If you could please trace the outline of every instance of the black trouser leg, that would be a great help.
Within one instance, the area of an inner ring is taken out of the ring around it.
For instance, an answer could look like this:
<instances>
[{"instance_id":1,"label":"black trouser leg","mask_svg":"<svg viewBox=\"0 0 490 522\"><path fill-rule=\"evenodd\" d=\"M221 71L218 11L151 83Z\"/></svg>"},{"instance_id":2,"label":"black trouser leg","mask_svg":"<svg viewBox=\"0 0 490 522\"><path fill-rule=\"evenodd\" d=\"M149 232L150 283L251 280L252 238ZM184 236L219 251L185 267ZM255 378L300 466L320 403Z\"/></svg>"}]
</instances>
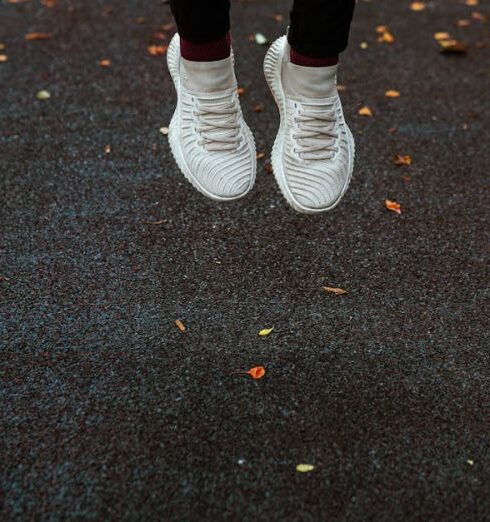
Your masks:
<instances>
[{"instance_id":1,"label":"black trouser leg","mask_svg":"<svg viewBox=\"0 0 490 522\"><path fill-rule=\"evenodd\" d=\"M349 31L354 9L355 0L295 0L290 15L290 26L288 36L288 40L292 48L302 54L315 58L322 58L336 55L347 47Z\"/></svg>"},{"instance_id":2,"label":"black trouser leg","mask_svg":"<svg viewBox=\"0 0 490 522\"><path fill-rule=\"evenodd\" d=\"M230 0L170 0L170 4L172 12L176 21L178 33L184 39L188 41L197 43L208 42L219 39L230 30Z\"/></svg>"}]
</instances>

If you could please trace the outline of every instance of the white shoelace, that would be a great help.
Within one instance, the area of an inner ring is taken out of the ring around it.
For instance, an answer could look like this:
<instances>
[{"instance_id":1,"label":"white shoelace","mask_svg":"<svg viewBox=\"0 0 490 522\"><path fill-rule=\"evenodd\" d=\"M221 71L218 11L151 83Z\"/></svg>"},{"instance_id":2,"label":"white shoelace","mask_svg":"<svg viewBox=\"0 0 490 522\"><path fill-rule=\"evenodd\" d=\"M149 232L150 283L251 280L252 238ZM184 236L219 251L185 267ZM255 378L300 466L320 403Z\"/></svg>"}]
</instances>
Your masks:
<instances>
[{"instance_id":1,"label":"white shoelace","mask_svg":"<svg viewBox=\"0 0 490 522\"><path fill-rule=\"evenodd\" d=\"M297 143L295 149L300 158L306 160L318 160L331 159L337 150L335 146L338 136L335 130L336 118L336 100L331 103L319 105L301 102L298 114L294 119L297 126L297 132L293 134L293 139Z\"/></svg>"},{"instance_id":2,"label":"white shoelace","mask_svg":"<svg viewBox=\"0 0 490 522\"><path fill-rule=\"evenodd\" d=\"M196 128L200 137L199 144L209 151L221 151L234 150L238 147L240 140L240 124L238 116L239 112L238 104L232 95L226 95L220 98L208 99L202 98L196 100L196 108L194 113L197 118L199 123Z\"/></svg>"}]
</instances>

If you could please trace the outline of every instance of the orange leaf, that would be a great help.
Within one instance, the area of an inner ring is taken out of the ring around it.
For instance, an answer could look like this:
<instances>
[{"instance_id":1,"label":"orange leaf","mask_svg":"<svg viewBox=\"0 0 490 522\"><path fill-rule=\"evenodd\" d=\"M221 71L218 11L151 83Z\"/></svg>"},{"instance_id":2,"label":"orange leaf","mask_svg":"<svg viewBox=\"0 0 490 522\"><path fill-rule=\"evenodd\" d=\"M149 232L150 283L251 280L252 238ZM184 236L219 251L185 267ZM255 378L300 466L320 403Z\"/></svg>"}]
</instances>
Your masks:
<instances>
[{"instance_id":1,"label":"orange leaf","mask_svg":"<svg viewBox=\"0 0 490 522\"><path fill-rule=\"evenodd\" d=\"M412 159L410 155L404 155L396 154L393 159L395 165L399 166L402 165L411 165L412 163Z\"/></svg>"},{"instance_id":2,"label":"orange leaf","mask_svg":"<svg viewBox=\"0 0 490 522\"><path fill-rule=\"evenodd\" d=\"M177 327L178 327L181 332L185 332L186 331L186 327L185 326L181 320L175 320L175 323Z\"/></svg>"},{"instance_id":3,"label":"orange leaf","mask_svg":"<svg viewBox=\"0 0 490 522\"><path fill-rule=\"evenodd\" d=\"M108 59L103 59L99 61L99 65L103 67L109 67L111 65L111 61Z\"/></svg>"},{"instance_id":4,"label":"orange leaf","mask_svg":"<svg viewBox=\"0 0 490 522\"><path fill-rule=\"evenodd\" d=\"M168 48L168 46L164 45L151 45L147 47L147 52L152 56L160 56L165 54Z\"/></svg>"},{"instance_id":5,"label":"orange leaf","mask_svg":"<svg viewBox=\"0 0 490 522\"><path fill-rule=\"evenodd\" d=\"M450 34L446 32L437 32L433 34L434 39L435 39L439 41L444 40L450 39Z\"/></svg>"},{"instance_id":6,"label":"orange leaf","mask_svg":"<svg viewBox=\"0 0 490 522\"><path fill-rule=\"evenodd\" d=\"M426 8L425 2L419 1L415 1L410 4L410 9L414 11L421 11L425 9L425 6Z\"/></svg>"},{"instance_id":7,"label":"orange leaf","mask_svg":"<svg viewBox=\"0 0 490 522\"><path fill-rule=\"evenodd\" d=\"M399 203L386 199L385 200L385 205L387 209L398 214L401 214L401 207Z\"/></svg>"},{"instance_id":8,"label":"orange leaf","mask_svg":"<svg viewBox=\"0 0 490 522\"><path fill-rule=\"evenodd\" d=\"M358 114L362 116L372 117L373 116L372 112L370 108L366 106L362 106L358 111Z\"/></svg>"},{"instance_id":9,"label":"orange leaf","mask_svg":"<svg viewBox=\"0 0 490 522\"><path fill-rule=\"evenodd\" d=\"M400 96L400 92L396 90L388 90L385 92L385 96L389 98L399 98Z\"/></svg>"},{"instance_id":10,"label":"orange leaf","mask_svg":"<svg viewBox=\"0 0 490 522\"><path fill-rule=\"evenodd\" d=\"M51 39L52 37L52 33L33 32L25 35L25 40L29 41L38 40L44 40Z\"/></svg>"},{"instance_id":11,"label":"orange leaf","mask_svg":"<svg viewBox=\"0 0 490 522\"><path fill-rule=\"evenodd\" d=\"M248 370L246 373L251 376L254 380L260 379L265 375L266 371L264 367L260 366L256 367L254 367Z\"/></svg>"}]
</instances>

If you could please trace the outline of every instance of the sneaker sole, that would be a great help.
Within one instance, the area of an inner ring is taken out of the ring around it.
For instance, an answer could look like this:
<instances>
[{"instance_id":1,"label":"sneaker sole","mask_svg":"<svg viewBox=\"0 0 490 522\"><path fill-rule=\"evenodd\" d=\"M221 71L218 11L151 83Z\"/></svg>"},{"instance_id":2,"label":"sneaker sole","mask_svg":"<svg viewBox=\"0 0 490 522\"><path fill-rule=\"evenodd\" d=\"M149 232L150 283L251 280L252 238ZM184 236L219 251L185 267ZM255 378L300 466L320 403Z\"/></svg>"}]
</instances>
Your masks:
<instances>
[{"instance_id":1,"label":"sneaker sole","mask_svg":"<svg viewBox=\"0 0 490 522\"><path fill-rule=\"evenodd\" d=\"M352 177L355 153L355 142L349 127L345 123L348 134L349 152L349 173L342 189L341 193L335 202L328 207L316 208L305 207L296 201L288 186L282 163L284 137L285 119L286 110L285 105L285 95L282 87L280 62L282 61L283 51L287 41L287 37L283 36L274 42L269 49L264 60L264 71L265 77L279 110L280 116L280 126L272 150L271 161L274 175L278 185L282 193L289 205L299 212L306 214L316 214L331 210L336 207L344 195L348 188Z\"/></svg>"},{"instance_id":2,"label":"sneaker sole","mask_svg":"<svg viewBox=\"0 0 490 522\"><path fill-rule=\"evenodd\" d=\"M172 154L179 168L187 180L194 188L207 197L215 201L224 202L237 200L242 198L248 194L254 186L256 175L256 163L254 163L253 169L253 173L250 184L246 191L239 195L229 197L219 196L208 191L191 172L184 159L184 155L180 143L180 127L178 123L180 119L180 77L179 68L180 44L177 34L171 41L167 53L167 63L177 94L177 105L171 120L169 127L169 143ZM252 133L245 123L249 141L255 150L255 141Z\"/></svg>"}]
</instances>

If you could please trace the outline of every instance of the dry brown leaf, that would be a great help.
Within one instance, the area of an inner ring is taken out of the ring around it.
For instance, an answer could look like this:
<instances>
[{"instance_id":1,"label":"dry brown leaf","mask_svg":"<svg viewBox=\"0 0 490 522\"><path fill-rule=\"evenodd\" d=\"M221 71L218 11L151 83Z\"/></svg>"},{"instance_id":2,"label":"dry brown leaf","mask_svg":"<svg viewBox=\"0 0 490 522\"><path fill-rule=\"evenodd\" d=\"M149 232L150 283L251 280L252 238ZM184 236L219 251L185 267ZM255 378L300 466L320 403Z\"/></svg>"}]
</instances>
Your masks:
<instances>
[{"instance_id":1,"label":"dry brown leaf","mask_svg":"<svg viewBox=\"0 0 490 522\"><path fill-rule=\"evenodd\" d=\"M46 6L44 7L53 8L55 6L56 2L56 0L41 0L42 5Z\"/></svg>"},{"instance_id":2,"label":"dry brown leaf","mask_svg":"<svg viewBox=\"0 0 490 522\"><path fill-rule=\"evenodd\" d=\"M257 160L259 160L263 159L266 155L264 152L258 152L256 155Z\"/></svg>"},{"instance_id":3,"label":"dry brown leaf","mask_svg":"<svg viewBox=\"0 0 490 522\"><path fill-rule=\"evenodd\" d=\"M471 6L475 6L479 4L479 0L466 0L465 3L466 5Z\"/></svg>"},{"instance_id":4,"label":"dry brown leaf","mask_svg":"<svg viewBox=\"0 0 490 522\"><path fill-rule=\"evenodd\" d=\"M391 32L385 31L387 32L382 33L382 34L378 40L379 41L383 43L390 43L390 44L395 42L395 39Z\"/></svg>"},{"instance_id":5,"label":"dry brown leaf","mask_svg":"<svg viewBox=\"0 0 490 522\"><path fill-rule=\"evenodd\" d=\"M464 43L455 39L450 39L448 40L441 40L438 42L441 47L440 52L446 54L466 54L468 51L467 45Z\"/></svg>"},{"instance_id":6,"label":"dry brown leaf","mask_svg":"<svg viewBox=\"0 0 490 522\"><path fill-rule=\"evenodd\" d=\"M384 25L378 25L375 30L377 34L382 34L387 31L388 31L388 26Z\"/></svg>"},{"instance_id":7,"label":"dry brown leaf","mask_svg":"<svg viewBox=\"0 0 490 522\"><path fill-rule=\"evenodd\" d=\"M277 22L281 22L283 19L283 15L274 13L270 13L268 16Z\"/></svg>"},{"instance_id":8,"label":"dry brown leaf","mask_svg":"<svg viewBox=\"0 0 490 522\"><path fill-rule=\"evenodd\" d=\"M475 11L471 13L471 18L475 20L484 22L487 19L486 16L481 13L477 11Z\"/></svg>"},{"instance_id":9,"label":"dry brown leaf","mask_svg":"<svg viewBox=\"0 0 490 522\"><path fill-rule=\"evenodd\" d=\"M104 150L106 154L110 154L112 150L111 147L111 145L107 144L109 145L106 145Z\"/></svg>"},{"instance_id":10,"label":"dry brown leaf","mask_svg":"<svg viewBox=\"0 0 490 522\"><path fill-rule=\"evenodd\" d=\"M259 104L261 103L257 104L252 107L252 111L256 113L262 112L263 108L263 104Z\"/></svg>"},{"instance_id":11,"label":"dry brown leaf","mask_svg":"<svg viewBox=\"0 0 490 522\"><path fill-rule=\"evenodd\" d=\"M237 89L237 93L239 96L244 94L245 92L245 88L241 87L238 87Z\"/></svg>"},{"instance_id":12,"label":"dry brown leaf","mask_svg":"<svg viewBox=\"0 0 490 522\"><path fill-rule=\"evenodd\" d=\"M324 286L321 288L327 292L332 293L333 293L336 295L342 295L347 294L347 291L341 288L340 288Z\"/></svg>"},{"instance_id":13,"label":"dry brown leaf","mask_svg":"<svg viewBox=\"0 0 490 522\"><path fill-rule=\"evenodd\" d=\"M342 84L337 84L337 86L336 87L338 92L343 92L347 91L347 86Z\"/></svg>"},{"instance_id":14,"label":"dry brown leaf","mask_svg":"<svg viewBox=\"0 0 490 522\"><path fill-rule=\"evenodd\" d=\"M389 210L398 214L401 214L401 205L398 203L394 201L388 200L390 199L385 199L385 207Z\"/></svg>"},{"instance_id":15,"label":"dry brown leaf","mask_svg":"<svg viewBox=\"0 0 490 522\"><path fill-rule=\"evenodd\" d=\"M5 54L0 54L0 63L4 63L4 62L8 61L8 56Z\"/></svg>"},{"instance_id":16,"label":"dry brown leaf","mask_svg":"<svg viewBox=\"0 0 490 522\"><path fill-rule=\"evenodd\" d=\"M459 27L463 28L464 27L468 27L470 24L470 20L466 19L460 19L456 21L456 26Z\"/></svg>"},{"instance_id":17,"label":"dry brown leaf","mask_svg":"<svg viewBox=\"0 0 490 522\"><path fill-rule=\"evenodd\" d=\"M111 65L111 60L107 59L103 59L99 61L99 65L102 67L110 67Z\"/></svg>"}]
</instances>

